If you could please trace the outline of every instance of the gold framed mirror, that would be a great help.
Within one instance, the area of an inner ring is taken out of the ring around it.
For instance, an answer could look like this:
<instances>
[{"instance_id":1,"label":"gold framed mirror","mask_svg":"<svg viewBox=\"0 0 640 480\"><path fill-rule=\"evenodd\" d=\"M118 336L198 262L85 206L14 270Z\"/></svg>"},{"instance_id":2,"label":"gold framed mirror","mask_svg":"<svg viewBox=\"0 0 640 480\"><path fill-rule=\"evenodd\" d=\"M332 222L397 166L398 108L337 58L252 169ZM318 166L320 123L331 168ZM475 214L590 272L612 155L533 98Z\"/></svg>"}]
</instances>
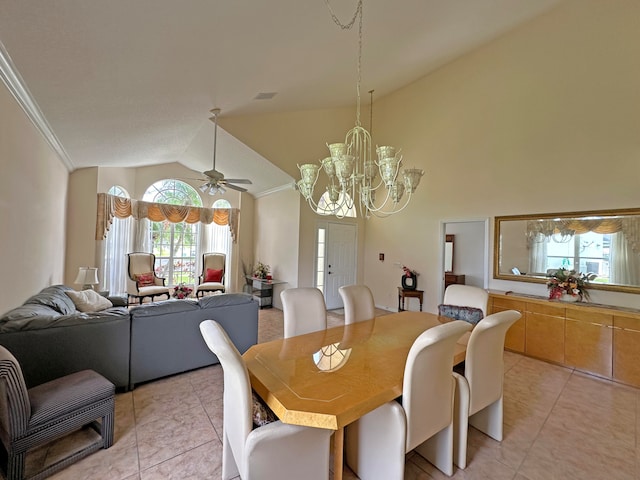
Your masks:
<instances>
[{"instance_id":1,"label":"gold framed mirror","mask_svg":"<svg viewBox=\"0 0 640 480\"><path fill-rule=\"evenodd\" d=\"M546 283L548 274L562 267L582 273L593 273L598 276L590 283L589 288L640 294L640 208L611 210L504 216L495 217L494 234L494 278L503 280Z\"/></svg>"}]
</instances>

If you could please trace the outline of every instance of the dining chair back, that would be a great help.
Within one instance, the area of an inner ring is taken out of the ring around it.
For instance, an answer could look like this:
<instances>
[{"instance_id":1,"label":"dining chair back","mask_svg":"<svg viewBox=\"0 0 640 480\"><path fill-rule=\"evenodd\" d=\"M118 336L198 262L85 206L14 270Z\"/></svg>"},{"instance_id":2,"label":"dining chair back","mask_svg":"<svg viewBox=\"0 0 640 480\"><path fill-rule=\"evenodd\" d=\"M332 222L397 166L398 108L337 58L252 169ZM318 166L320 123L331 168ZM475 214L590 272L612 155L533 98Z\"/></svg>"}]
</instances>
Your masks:
<instances>
[{"instance_id":1,"label":"dining chair back","mask_svg":"<svg viewBox=\"0 0 640 480\"><path fill-rule=\"evenodd\" d=\"M414 342L408 354L404 371L402 397L375 409L347 427L346 432L347 463L361 480L400 480L404 478L405 455L413 449L447 475L451 475L453 471L453 403L455 383L452 373L454 353L457 340L472 327L468 322L454 321L425 330Z\"/></svg>"},{"instance_id":2,"label":"dining chair back","mask_svg":"<svg viewBox=\"0 0 640 480\"><path fill-rule=\"evenodd\" d=\"M312 332L323 330L327 329L326 307L323 294L318 288L290 288L281 291L281 297L283 309L284 327L284 338L287 338Z\"/></svg>"},{"instance_id":3,"label":"dining chair back","mask_svg":"<svg viewBox=\"0 0 640 480\"><path fill-rule=\"evenodd\" d=\"M206 320L200 324L201 333L208 347L217 357L223 369L224 386L223 409L223 433L222 480L229 480L239 476L244 479L277 480L284 478L309 478L315 480L327 480L329 476L329 454L331 430L284 424L278 421L254 428L252 418L253 403L251 386L247 368L242 357L222 327L214 320Z\"/></svg>"},{"instance_id":4,"label":"dining chair back","mask_svg":"<svg viewBox=\"0 0 640 480\"><path fill-rule=\"evenodd\" d=\"M466 285L453 284L448 286L445 291L443 303L447 305L451 305L475 308L482 310L483 317L487 316L488 293L486 290L478 287Z\"/></svg>"},{"instance_id":5,"label":"dining chair back","mask_svg":"<svg viewBox=\"0 0 640 480\"><path fill-rule=\"evenodd\" d=\"M375 317L375 305L373 296L370 290L366 285L357 284L355 285L341 286L338 291L344 303L345 321L346 325L357 322L371 320Z\"/></svg>"},{"instance_id":6,"label":"dining chair back","mask_svg":"<svg viewBox=\"0 0 640 480\"><path fill-rule=\"evenodd\" d=\"M472 331L467 346L464 370L464 375L453 373L457 383L455 406L455 463L460 468L466 468L467 433L469 424L498 441L503 439L503 388L504 372L503 357L506 332L522 316L518 311L510 310L489 315L477 324Z\"/></svg>"}]
</instances>

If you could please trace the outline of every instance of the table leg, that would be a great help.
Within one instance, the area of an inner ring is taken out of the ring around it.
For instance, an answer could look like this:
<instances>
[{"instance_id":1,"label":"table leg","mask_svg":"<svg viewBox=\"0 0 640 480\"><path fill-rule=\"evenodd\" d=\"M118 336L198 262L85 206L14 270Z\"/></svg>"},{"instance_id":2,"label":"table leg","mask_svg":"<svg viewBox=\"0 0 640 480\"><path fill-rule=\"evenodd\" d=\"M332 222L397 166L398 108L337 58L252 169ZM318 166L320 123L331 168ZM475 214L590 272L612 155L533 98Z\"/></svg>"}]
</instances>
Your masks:
<instances>
[{"instance_id":1,"label":"table leg","mask_svg":"<svg viewBox=\"0 0 640 480\"><path fill-rule=\"evenodd\" d=\"M334 432L334 473L333 480L342 480L343 476L343 460L344 438L344 428L340 428Z\"/></svg>"}]
</instances>

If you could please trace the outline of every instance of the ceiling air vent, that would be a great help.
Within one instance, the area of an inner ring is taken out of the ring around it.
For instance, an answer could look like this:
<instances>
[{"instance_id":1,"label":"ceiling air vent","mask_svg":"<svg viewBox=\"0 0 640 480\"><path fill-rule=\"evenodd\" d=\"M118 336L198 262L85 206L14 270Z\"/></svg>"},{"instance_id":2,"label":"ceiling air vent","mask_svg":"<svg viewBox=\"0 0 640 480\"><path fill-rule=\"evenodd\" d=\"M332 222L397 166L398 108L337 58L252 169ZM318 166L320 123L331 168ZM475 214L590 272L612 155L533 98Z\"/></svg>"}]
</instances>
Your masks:
<instances>
[{"instance_id":1,"label":"ceiling air vent","mask_svg":"<svg viewBox=\"0 0 640 480\"><path fill-rule=\"evenodd\" d=\"M276 94L277 96L277 92L259 92L254 99L257 100L267 100L272 99Z\"/></svg>"}]
</instances>

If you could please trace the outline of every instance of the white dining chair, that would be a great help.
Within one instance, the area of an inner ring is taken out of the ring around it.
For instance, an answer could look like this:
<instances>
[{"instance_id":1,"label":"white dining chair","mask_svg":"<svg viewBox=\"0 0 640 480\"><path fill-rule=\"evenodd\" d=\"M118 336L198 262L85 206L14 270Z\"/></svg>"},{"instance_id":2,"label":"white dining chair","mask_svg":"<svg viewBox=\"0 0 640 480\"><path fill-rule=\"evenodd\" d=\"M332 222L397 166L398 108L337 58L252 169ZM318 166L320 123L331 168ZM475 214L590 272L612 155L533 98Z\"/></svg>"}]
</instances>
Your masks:
<instances>
[{"instance_id":1,"label":"white dining chair","mask_svg":"<svg viewBox=\"0 0 640 480\"><path fill-rule=\"evenodd\" d=\"M489 315L477 324L472 331L467 346L463 375L453 372L456 383L454 431L454 462L461 469L466 468L468 425L471 425L498 441L503 439L503 383L504 373L503 356L506 331L522 316L518 311L510 310Z\"/></svg>"},{"instance_id":2,"label":"white dining chair","mask_svg":"<svg viewBox=\"0 0 640 480\"><path fill-rule=\"evenodd\" d=\"M242 357L222 327L214 320L206 320L200 324L201 333L208 347L218 358L223 369L224 378L222 480L229 480L239 476L245 480L278 480L292 478L325 480L329 479L329 455L331 430L291 425L276 421L257 428L253 428L252 413L253 400L248 371Z\"/></svg>"},{"instance_id":3,"label":"white dining chair","mask_svg":"<svg viewBox=\"0 0 640 480\"><path fill-rule=\"evenodd\" d=\"M452 369L456 341L472 327L468 322L454 321L428 329L417 338L409 351L404 370L402 397L378 407L347 427L345 437L347 464L361 480L400 480L404 479L405 455L413 449L447 475L451 475L453 471L453 404L455 384Z\"/></svg>"},{"instance_id":4,"label":"white dining chair","mask_svg":"<svg viewBox=\"0 0 640 480\"><path fill-rule=\"evenodd\" d=\"M447 305L452 305L482 309L483 317L487 315L488 293L486 290L478 287L466 285L452 284L454 285L449 285L445 291L443 303Z\"/></svg>"},{"instance_id":5,"label":"white dining chair","mask_svg":"<svg viewBox=\"0 0 640 480\"><path fill-rule=\"evenodd\" d=\"M323 294L318 288L289 288L281 292L281 298L283 307L284 329L284 338L289 338L295 336L317 331L323 330L327 329L326 307Z\"/></svg>"},{"instance_id":6,"label":"white dining chair","mask_svg":"<svg viewBox=\"0 0 640 480\"><path fill-rule=\"evenodd\" d=\"M373 296L369 288L365 285L356 284L354 285L343 286L339 287L339 293L344 303L345 321L346 325L357 322L370 320L375 317L375 305Z\"/></svg>"}]
</instances>

